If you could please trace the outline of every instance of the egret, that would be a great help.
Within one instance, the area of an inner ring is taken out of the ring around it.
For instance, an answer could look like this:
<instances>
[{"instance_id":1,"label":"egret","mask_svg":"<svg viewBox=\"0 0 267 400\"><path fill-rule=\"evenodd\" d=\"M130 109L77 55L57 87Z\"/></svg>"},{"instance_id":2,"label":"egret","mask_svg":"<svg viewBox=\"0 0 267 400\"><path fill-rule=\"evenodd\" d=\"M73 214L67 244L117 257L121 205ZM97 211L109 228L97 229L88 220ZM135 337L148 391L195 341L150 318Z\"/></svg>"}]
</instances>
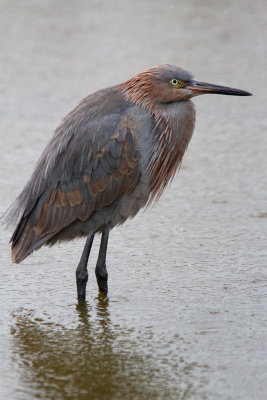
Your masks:
<instances>
[{"instance_id":1,"label":"egret","mask_svg":"<svg viewBox=\"0 0 267 400\"><path fill-rule=\"evenodd\" d=\"M211 93L227 95L246 96L252 95L245 91L196 81L190 73L177 66L169 65L162 65L145 70L123 83L99 91L86 97L76 108L68 114L58 128L42 154L30 179L11 207L6 222L16 224L16 228L11 238L11 254L13 262L18 263L43 245L53 245L57 242L85 236L87 240L76 273L78 299L85 299L88 276L87 264L95 233L102 234L99 253L95 271L97 282L100 290L104 292L108 290L107 280L106 255L109 233L112 228L135 216L140 209L158 199L179 167L193 133L195 120L195 108L191 100L194 96Z\"/></svg>"}]
</instances>

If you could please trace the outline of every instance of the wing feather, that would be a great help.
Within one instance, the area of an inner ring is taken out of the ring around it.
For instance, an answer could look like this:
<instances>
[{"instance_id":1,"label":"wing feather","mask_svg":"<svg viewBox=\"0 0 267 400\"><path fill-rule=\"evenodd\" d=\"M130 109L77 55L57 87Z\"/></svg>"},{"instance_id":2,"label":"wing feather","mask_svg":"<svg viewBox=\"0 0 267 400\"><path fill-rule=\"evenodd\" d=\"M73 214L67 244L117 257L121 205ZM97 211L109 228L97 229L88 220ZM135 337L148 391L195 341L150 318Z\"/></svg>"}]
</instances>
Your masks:
<instances>
[{"instance_id":1,"label":"wing feather","mask_svg":"<svg viewBox=\"0 0 267 400\"><path fill-rule=\"evenodd\" d=\"M105 132L104 138L99 134L97 147L95 139L92 148L86 151L89 159L80 161L78 154L81 145L74 149L72 142L58 157L54 172L59 179L48 187L41 183L39 187L45 187L42 193L38 193L38 198L34 197L34 190L31 194L26 205L25 210L12 238L12 258L13 262L19 262L34 250L38 248L52 237L77 220L86 221L95 212L107 207L122 195L127 195L133 191L140 178L140 169L138 163L140 156L136 140L136 133L128 115L118 121L115 128L109 129L109 138ZM58 170L64 166L68 157L74 172L69 180L64 179L66 175L62 170L62 181ZM36 175L34 179L45 179L44 175ZM47 177L48 181L53 182L52 177ZM47 170L47 166L43 165L44 170Z\"/></svg>"}]
</instances>

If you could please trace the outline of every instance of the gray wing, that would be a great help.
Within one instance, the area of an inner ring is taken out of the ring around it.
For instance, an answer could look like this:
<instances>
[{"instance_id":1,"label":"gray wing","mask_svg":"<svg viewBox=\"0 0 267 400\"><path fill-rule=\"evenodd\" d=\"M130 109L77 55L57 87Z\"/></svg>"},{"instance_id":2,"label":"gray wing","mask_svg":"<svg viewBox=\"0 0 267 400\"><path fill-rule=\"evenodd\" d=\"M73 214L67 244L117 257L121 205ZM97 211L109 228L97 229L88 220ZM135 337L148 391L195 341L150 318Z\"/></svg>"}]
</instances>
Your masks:
<instances>
[{"instance_id":1,"label":"gray wing","mask_svg":"<svg viewBox=\"0 0 267 400\"><path fill-rule=\"evenodd\" d=\"M92 121L87 122L82 128L70 127L64 122L59 131L57 131L43 154L31 179L17 200L16 209L12 212L16 213L18 208L23 208L23 213L11 239L12 245L12 260L19 263L29 254L76 220L85 221L95 212L110 205L121 196L131 193L139 181L141 172L139 163L140 155L136 138L136 127L131 116L115 114L104 119L99 127L99 123Z\"/></svg>"}]
</instances>

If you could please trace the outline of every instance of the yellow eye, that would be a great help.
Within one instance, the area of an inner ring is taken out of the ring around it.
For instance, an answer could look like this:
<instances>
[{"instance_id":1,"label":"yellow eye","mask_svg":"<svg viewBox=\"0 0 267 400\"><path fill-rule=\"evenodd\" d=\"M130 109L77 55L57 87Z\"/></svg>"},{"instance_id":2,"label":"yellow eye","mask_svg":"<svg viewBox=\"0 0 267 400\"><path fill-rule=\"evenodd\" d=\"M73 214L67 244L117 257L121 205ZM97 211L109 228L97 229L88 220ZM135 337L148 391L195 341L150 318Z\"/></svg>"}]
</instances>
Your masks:
<instances>
[{"instance_id":1,"label":"yellow eye","mask_svg":"<svg viewBox=\"0 0 267 400\"><path fill-rule=\"evenodd\" d=\"M177 79L173 79L170 81L173 86L177 88L178 87L181 85L181 81Z\"/></svg>"}]
</instances>

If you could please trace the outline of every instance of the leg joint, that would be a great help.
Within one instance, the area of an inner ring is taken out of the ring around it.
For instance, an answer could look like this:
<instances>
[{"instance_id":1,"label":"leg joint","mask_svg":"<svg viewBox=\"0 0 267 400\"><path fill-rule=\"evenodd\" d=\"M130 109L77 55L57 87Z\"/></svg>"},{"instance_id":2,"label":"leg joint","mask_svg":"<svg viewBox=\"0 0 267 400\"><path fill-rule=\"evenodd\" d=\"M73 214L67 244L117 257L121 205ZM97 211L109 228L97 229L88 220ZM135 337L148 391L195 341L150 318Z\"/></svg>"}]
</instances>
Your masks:
<instances>
[{"instance_id":1,"label":"leg joint","mask_svg":"<svg viewBox=\"0 0 267 400\"><path fill-rule=\"evenodd\" d=\"M78 270L77 268L76 272L76 276L77 280L81 281L82 282L87 282L88 280L88 272L85 270Z\"/></svg>"}]
</instances>

